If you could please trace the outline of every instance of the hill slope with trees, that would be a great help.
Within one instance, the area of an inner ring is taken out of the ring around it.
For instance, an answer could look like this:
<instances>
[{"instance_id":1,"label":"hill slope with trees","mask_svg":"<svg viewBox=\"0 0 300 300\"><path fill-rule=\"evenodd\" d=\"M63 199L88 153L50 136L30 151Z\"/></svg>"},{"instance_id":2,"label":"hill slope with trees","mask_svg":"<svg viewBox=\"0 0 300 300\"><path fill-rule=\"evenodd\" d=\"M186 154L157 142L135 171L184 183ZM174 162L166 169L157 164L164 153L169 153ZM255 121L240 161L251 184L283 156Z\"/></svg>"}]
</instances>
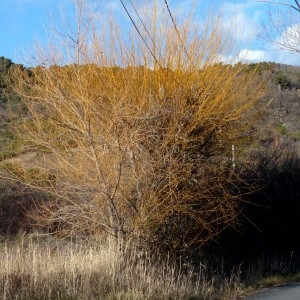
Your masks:
<instances>
[{"instance_id":1,"label":"hill slope with trees","mask_svg":"<svg viewBox=\"0 0 300 300\"><path fill-rule=\"evenodd\" d=\"M277 162L282 171L286 169L285 163L289 164L290 162L282 162L281 159L296 159L300 148L300 111L299 107L300 103L299 86L300 67L281 65L269 62L269 63L252 64L243 66L246 73L254 71L257 75L265 80L268 88L265 96L260 99L254 109L256 116L258 116L257 121L249 129L252 133L252 138L247 141L245 146L241 146L235 145L235 162L238 166L246 164L250 157L252 165L253 180L266 180L266 178L255 178L258 174L257 166L253 163L263 159L273 166L274 168ZM17 135L23 132L16 130L16 120L18 121L28 113L24 108L23 100L13 95L7 85L9 81L9 71L17 67L8 59L2 58L4 66L1 71L2 77L2 88L1 95L2 99L1 113L3 117L1 125L1 135L2 141L1 145L3 162L9 160L33 166L33 161L37 161L36 155L41 151L46 151L40 146L34 145L31 143L25 145ZM181 243L187 243L186 238L195 238L193 235L190 237L182 235L184 231L186 231L185 227L177 228L169 227L176 236L180 229L182 237ZM67 141L66 147L72 147L69 149L76 149L77 145L75 140L59 140L60 146ZM133 70L112 69L108 72L113 72L119 76L125 76ZM227 157L232 160L231 145L236 141L232 140L226 147ZM175 240L169 232L170 240L164 238L167 248L172 247L169 243L173 243ZM264 165L266 169L262 171L269 172L266 176L275 176L274 171L268 170L271 165ZM262 205L262 200L255 200L256 194L255 192L252 201L256 204ZM18 231L22 225L23 220L19 225L15 224L13 231ZM291 179L286 179L288 187L290 182L295 180L295 177ZM250 219L248 226L252 222L256 222L253 217L249 217ZM297 163L294 168L291 176L294 176L293 172L297 172ZM2 221L4 232L8 227ZM25 72L31 76L32 69ZM288 153L286 158L282 158L283 153ZM42 175L45 180L51 175ZM199 242L206 239L199 236ZM68 71L68 66L60 69ZM294 196L297 191L290 190ZM272 184L277 185L274 178ZM265 182L257 185L264 186ZM139 72L145 72L140 68ZM194 180L198 180L194 174ZM188 220L187 226L191 225ZM25 68L19 69L23 72ZM37 133L35 128L33 134ZM81 223L78 224L83 228ZM9 220L5 220L10 224Z\"/></svg>"}]
</instances>

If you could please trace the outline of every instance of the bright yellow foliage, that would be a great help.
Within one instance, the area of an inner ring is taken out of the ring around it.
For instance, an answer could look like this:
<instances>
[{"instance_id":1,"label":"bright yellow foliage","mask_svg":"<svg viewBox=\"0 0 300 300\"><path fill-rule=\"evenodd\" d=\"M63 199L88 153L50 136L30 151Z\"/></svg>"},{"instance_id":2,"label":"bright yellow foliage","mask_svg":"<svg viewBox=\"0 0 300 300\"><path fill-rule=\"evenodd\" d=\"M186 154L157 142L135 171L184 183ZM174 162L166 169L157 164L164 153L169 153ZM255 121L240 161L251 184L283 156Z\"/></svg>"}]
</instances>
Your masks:
<instances>
[{"instance_id":1,"label":"bright yellow foliage","mask_svg":"<svg viewBox=\"0 0 300 300\"><path fill-rule=\"evenodd\" d=\"M69 234L88 231L94 233L104 230L113 235L122 237L137 231L149 234L162 226L177 228L179 235L189 227L190 233L185 242L205 242L225 227L234 223L239 204L240 193L237 187L238 178L228 161L232 144L236 145L248 138L247 129L256 116L252 108L262 94L262 84L251 74L244 72L245 64L234 65L217 63L222 49L232 47L228 41L229 34L220 30L218 18L206 21L205 28L201 33L188 22L177 27L178 33L171 22L155 13L150 19L149 31L152 35L150 46L154 57L134 30L127 36L122 36L120 28L112 21L109 28L98 31L92 15L80 15L77 21L88 20L90 34L78 32L77 43L67 49L69 54L68 61L74 58L73 63L62 66L57 65L61 56L55 51L49 56L50 65L46 67L35 67L31 73L16 69L14 76L14 86L26 103L31 119L25 121L20 132L37 144L51 151L52 155L48 162L51 171L56 173L56 187L50 186L58 197L55 206L45 207L42 220L49 223L59 219L73 224L69 229ZM77 9L84 13L84 1L77 1ZM182 228L173 222L182 222Z\"/></svg>"}]
</instances>

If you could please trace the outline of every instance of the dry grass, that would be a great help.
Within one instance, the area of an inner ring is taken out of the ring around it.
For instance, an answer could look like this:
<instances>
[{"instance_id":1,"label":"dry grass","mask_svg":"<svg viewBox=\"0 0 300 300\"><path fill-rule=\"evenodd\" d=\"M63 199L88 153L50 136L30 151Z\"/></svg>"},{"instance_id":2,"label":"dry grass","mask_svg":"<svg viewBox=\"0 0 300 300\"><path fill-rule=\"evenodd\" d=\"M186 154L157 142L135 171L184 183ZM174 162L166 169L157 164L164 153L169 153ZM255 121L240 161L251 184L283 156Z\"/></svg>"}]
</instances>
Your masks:
<instances>
[{"instance_id":1,"label":"dry grass","mask_svg":"<svg viewBox=\"0 0 300 300\"><path fill-rule=\"evenodd\" d=\"M6 242L1 244L0 264L0 286L2 293L2 299L226 299L242 291L242 285L236 276L221 281L216 278L205 280L205 268L202 264L197 270L183 264L178 268L169 261L160 261L156 258L152 257L149 253L138 251L136 247L126 247L121 251L112 243L89 243L82 241L66 241L50 240L49 237L43 238L37 238L33 236L21 236L19 240L10 243Z\"/></svg>"}]
</instances>

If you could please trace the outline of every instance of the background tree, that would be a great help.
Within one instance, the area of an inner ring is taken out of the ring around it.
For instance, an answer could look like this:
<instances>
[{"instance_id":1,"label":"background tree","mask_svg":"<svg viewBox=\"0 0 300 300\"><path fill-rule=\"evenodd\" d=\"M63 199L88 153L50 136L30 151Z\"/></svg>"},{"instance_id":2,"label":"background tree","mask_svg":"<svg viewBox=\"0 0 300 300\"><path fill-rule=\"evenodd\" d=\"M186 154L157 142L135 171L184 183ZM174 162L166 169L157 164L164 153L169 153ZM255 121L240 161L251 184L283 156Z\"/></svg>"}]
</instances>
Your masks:
<instances>
[{"instance_id":1,"label":"background tree","mask_svg":"<svg viewBox=\"0 0 300 300\"><path fill-rule=\"evenodd\" d=\"M260 38L261 38L267 42L272 44L277 48L290 51L296 53L300 53L300 4L298 0L294 0L287 3L272 1L256 1L259 2L266 2L270 3L272 8L269 12L269 17L268 24L263 24L259 34ZM280 10L275 10L276 6L280 7Z\"/></svg>"},{"instance_id":2,"label":"background tree","mask_svg":"<svg viewBox=\"0 0 300 300\"><path fill-rule=\"evenodd\" d=\"M250 72L243 72L247 67L241 64L233 65L216 64L223 50L231 49L232 45L228 38L229 34L220 27L219 17L207 19L201 30L189 21L175 27L167 13L154 3L152 13L145 16L143 23L147 29L142 38L136 27L128 33L114 21L100 24L84 0L76 0L75 23L77 31L74 37L74 28L65 27L48 50L36 52L36 61L49 63L47 67L35 67L30 74L19 68L14 70L12 81L15 89L25 102L30 115L18 128L19 135L47 151L36 162L38 170L32 177L28 171L10 164L3 164L2 177L13 177L34 188L47 191L54 197L42 207L38 209L34 217L42 224L65 235L95 233L107 233L120 239L135 233L150 238L160 238L168 247L172 248L204 243L228 226L234 225L239 209L239 201L243 192L237 187L240 180L230 162L232 144L241 144L248 138L247 129L256 116L252 108L262 94L262 83Z\"/></svg>"},{"instance_id":3,"label":"background tree","mask_svg":"<svg viewBox=\"0 0 300 300\"><path fill-rule=\"evenodd\" d=\"M292 82L288 76L283 72L282 71L278 71L275 77L275 83L278 85L280 85L280 88L284 90L292 87Z\"/></svg>"},{"instance_id":4,"label":"background tree","mask_svg":"<svg viewBox=\"0 0 300 300\"><path fill-rule=\"evenodd\" d=\"M1 56L0 59L0 105L2 105L2 107L7 100L7 99L4 94L4 92L7 87L5 80L5 78L9 69L13 64L11 60Z\"/></svg>"}]
</instances>

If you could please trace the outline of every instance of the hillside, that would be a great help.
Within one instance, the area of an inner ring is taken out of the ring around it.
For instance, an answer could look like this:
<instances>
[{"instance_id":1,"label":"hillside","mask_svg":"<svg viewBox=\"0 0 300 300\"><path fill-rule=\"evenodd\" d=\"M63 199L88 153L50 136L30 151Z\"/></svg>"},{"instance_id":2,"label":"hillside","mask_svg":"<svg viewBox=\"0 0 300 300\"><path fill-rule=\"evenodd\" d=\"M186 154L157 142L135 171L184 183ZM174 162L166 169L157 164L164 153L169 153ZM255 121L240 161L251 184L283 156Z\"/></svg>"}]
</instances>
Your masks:
<instances>
[{"instance_id":1,"label":"hillside","mask_svg":"<svg viewBox=\"0 0 300 300\"><path fill-rule=\"evenodd\" d=\"M255 125L257 132L257 136L252 146L257 149L268 147L277 147L281 145L295 147L300 151L300 67L287 65L278 64L270 62L266 63L251 64L248 66L249 70L255 69L261 75L264 80L267 78L267 92L265 97L259 101L257 108L261 113L261 117ZM6 77L10 68L14 65L12 61L0 56L0 143L0 148L4 157L11 155L15 156L19 151L23 152L23 147L16 142L15 137L9 128L10 127L11 115L9 117L9 111L16 113L15 118L23 114L24 110L20 99L10 92L9 88L5 82ZM8 144L12 153L7 153L8 149Z\"/></svg>"},{"instance_id":2,"label":"hillside","mask_svg":"<svg viewBox=\"0 0 300 300\"><path fill-rule=\"evenodd\" d=\"M261 111L261 117L255 125L257 132L256 138L252 145L256 149L276 148L282 146L287 147L292 147L300 150L300 67L296 66L284 65L270 62L266 63L251 64L249 66L250 70L254 68L267 83L267 89L266 96L257 103L257 110Z\"/></svg>"},{"instance_id":3,"label":"hillside","mask_svg":"<svg viewBox=\"0 0 300 300\"><path fill-rule=\"evenodd\" d=\"M268 157L270 151L291 151L299 154L300 148L300 67L282 65L270 63L249 64L248 71L254 70L261 76L262 80L266 80L268 89L266 95L257 104L255 110L259 112L260 117L254 125L255 138L250 141L244 150L237 148L237 152L242 154L241 164L246 160L242 157L246 154L254 157L253 162L262 159L266 162L272 158ZM42 166L42 160L41 149L36 149L34 145L25 143L19 139L15 132L15 126L26 113L22 104L22 100L12 92L6 80L9 73L10 68L14 66L12 62L2 57L0 60L1 83L0 98L0 149L2 161L18 164L29 167ZM2 194L3 202L6 211L12 209L21 210L28 205L21 204L17 209L13 204L9 209L4 199L8 196L18 200L18 196L19 184L8 189L5 182ZM8 227L5 220L2 223L1 227L4 232L11 228L11 224ZM16 220L13 227L17 227L13 231L19 231L18 227L23 225ZM247 176L254 177L258 174L254 165L254 174ZM3 191L15 191L15 194L10 194ZM249 202L258 202L255 197ZM237 156L237 163L241 157ZM23 200L29 198L24 195ZM5 215L12 216L11 212ZM266 179L260 178L261 182Z\"/></svg>"}]
</instances>

